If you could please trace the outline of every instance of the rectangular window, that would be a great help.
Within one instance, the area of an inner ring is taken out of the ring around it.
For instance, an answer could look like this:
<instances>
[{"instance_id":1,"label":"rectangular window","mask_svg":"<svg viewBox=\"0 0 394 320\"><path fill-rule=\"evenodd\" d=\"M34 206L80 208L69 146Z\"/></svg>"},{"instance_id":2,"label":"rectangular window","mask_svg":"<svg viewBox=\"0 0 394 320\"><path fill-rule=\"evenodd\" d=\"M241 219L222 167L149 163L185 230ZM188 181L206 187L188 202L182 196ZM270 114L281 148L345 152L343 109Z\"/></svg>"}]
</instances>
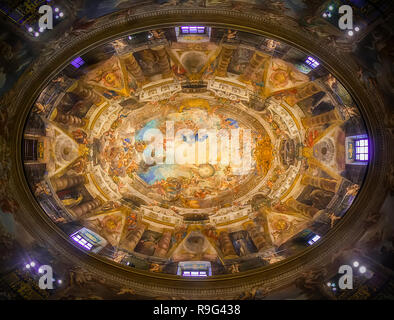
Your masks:
<instances>
[{"instance_id":1,"label":"rectangular window","mask_svg":"<svg viewBox=\"0 0 394 320\"><path fill-rule=\"evenodd\" d=\"M186 277L207 277L212 275L211 263L207 261L182 261L178 263L177 274L178 275Z\"/></svg>"},{"instance_id":2,"label":"rectangular window","mask_svg":"<svg viewBox=\"0 0 394 320\"><path fill-rule=\"evenodd\" d=\"M77 243L83 248L93 252L96 253L106 246L107 242L106 240L99 235L90 230L86 228L83 228L70 235L70 238Z\"/></svg>"},{"instance_id":3,"label":"rectangular window","mask_svg":"<svg viewBox=\"0 0 394 320\"><path fill-rule=\"evenodd\" d=\"M308 244L311 245L318 241L321 237L319 235L315 235L312 239L308 241Z\"/></svg>"},{"instance_id":4,"label":"rectangular window","mask_svg":"<svg viewBox=\"0 0 394 320\"><path fill-rule=\"evenodd\" d=\"M90 243L83 238L80 234L76 233L72 235L71 234L71 238L76 242L86 249L91 250L93 246L94 245Z\"/></svg>"},{"instance_id":5,"label":"rectangular window","mask_svg":"<svg viewBox=\"0 0 394 320\"><path fill-rule=\"evenodd\" d=\"M36 161L37 159L37 140L24 139L24 160L27 161Z\"/></svg>"},{"instance_id":6,"label":"rectangular window","mask_svg":"<svg viewBox=\"0 0 394 320\"><path fill-rule=\"evenodd\" d=\"M72 65L76 68L78 68L82 66L85 62L81 57L79 57L75 58L72 62L71 60L71 65Z\"/></svg>"},{"instance_id":7,"label":"rectangular window","mask_svg":"<svg viewBox=\"0 0 394 320\"><path fill-rule=\"evenodd\" d=\"M203 26L181 26L181 34L205 34L206 32L206 28Z\"/></svg>"},{"instance_id":8,"label":"rectangular window","mask_svg":"<svg viewBox=\"0 0 394 320\"><path fill-rule=\"evenodd\" d=\"M305 61L305 63L312 67L313 69L319 66L321 64L318 61L313 58L309 56L308 57Z\"/></svg>"},{"instance_id":9,"label":"rectangular window","mask_svg":"<svg viewBox=\"0 0 394 320\"><path fill-rule=\"evenodd\" d=\"M205 277L207 276L207 272L205 271L183 271L182 276L191 277Z\"/></svg>"},{"instance_id":10,"label":"rectangular window","mask_svg":"<svg viewBox=\"0 0 394 320\"><path fill-rule=\"evenodd\" d=\"M369 160L368 143L368 139L360 139L355 141L356 160L357 161L367 161Z\"/></svg>"},{"instance_id":11,"label":"rectangular window","mask_svg":"<svg viewBox=\"0 0 394 320\"><path fill-rule=\"evenodd\" d=\"M92 248L92 245L88 243L84 240L82 239L78 239L77 237L73 237L71 238L85 248L89 250Z\"/></svg>"}]
</instances>

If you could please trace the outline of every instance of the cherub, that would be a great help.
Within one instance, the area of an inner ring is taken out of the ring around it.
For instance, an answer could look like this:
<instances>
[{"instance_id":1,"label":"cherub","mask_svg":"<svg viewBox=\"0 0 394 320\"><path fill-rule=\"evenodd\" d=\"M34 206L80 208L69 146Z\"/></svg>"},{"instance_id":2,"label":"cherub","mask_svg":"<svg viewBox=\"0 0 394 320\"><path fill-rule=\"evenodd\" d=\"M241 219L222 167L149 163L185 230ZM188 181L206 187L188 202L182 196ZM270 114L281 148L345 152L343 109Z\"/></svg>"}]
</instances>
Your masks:
<instances>
[{"instance_id":1,"label":"cherub","mask_svg":"<svg viewBox=\"0 0 394 320\"><path fill-rule=\"evenodd\" d=\"M36 102L36 104L34 106L32 111L35 113L40 114L45 113L48 107L48 105L44 105L38 102Z\"/></svg>"},{"instance_id":2,"label":"cherub","mask_svg":"<svg viewBox=\"0 0 394 320\"><path fill-rule=\"evenodd\" d=\"M149 269L150 272L161 272L161 267L160 265L156 263L152 263Z\"/></svg>"},{"instance_id":3,"label":"cherub","mask_svg":"<svg viewBox=\"0 0 394 320\"><path fill-rule=\"evenodd\" d=\"M121 290L116 294L119 295L129 294L134 295L135 293L136 292L132 289L128 288L121 288Z\"/></svg>"},{"instance_id":4,"label":"cherub","mask_svg":"<svg viewBox=\"0 0 394 320\"><path fill-rule=\"evenodd\" d=\"M359 185L355 184L353 184L353 185L346 188L346 192L345 196L351 195L352 196L356 196L359 189L360 188Z\"/></svg>"},{"instance_id":5,"label":"cherub","mask_svg":"<svg viewBox=\"0 0 394 320\"><path fill-rule=\"evenodd\" d=\"M238 273L239 271L239 264L232 264L229 269L230 273Z\"/></svg>"},{"instance_id":6,"label":"cherub","mask_svg":"<svg viewBox=\"0 0 394 320\"><path fill-rule=\"evenodd\" d=\"M34 192L35 196L46 195L50 195L50 190L46 184L44 183L46 182L40 182L35 185L35 190Z\"/></svg>"},{"instance_id":7,"label":"cherub","mask_svg":"<svg viewBox=\"0 0 394 320\"><path fill-rule=\"evenodd\" d=\"M334 223L335 221L340 219L341 217L335 215L335 213L332 213L327 216L330 218L331 224L330 223L331 227L331 229L334 225Z\"/></svg>"},{"instance_id":8,"label":"cherub","mask_svg":"<svg viewBox=\"0 0 394 320\"><path fill-rule=\"evenodd\" d=\"M227 32L227 36L226 34L227 40L230 40L235 39L237 32L236 30L232 30L228 29Z\"/></svg>"},{"instance_id":9,"label":"cherub","mask_svg":"<svg viewBox=\"0 0 394 320\"><path fill-rule=\"evenodd\" d=\"M155 39L159 39L163 38L164 34L164 32L163 31L159 29L160 30L152 30L150 31L153 36Z\"/></svg>"}]
</instances>

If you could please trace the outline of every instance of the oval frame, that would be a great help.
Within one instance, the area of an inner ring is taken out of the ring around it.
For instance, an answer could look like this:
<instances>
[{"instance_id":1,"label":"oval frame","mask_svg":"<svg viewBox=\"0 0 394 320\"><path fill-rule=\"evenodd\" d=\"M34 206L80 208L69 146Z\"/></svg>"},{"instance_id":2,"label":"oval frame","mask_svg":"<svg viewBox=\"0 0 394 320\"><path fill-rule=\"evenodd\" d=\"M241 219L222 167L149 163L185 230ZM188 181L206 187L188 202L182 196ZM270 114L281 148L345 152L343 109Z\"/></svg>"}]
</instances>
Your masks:
<instances>
[{"instance_id":1,"label":"oval frame","mask_svg":"<svg viewBox=\"0 0 394 320\"><path fill-rule=\"evenodd\" d=\"M29 72L27 70L22 77L25 83L19 87L18 95L12 102L12 106L18 110L12 132L12 156L13 166L11 171L17 201L22 209L17 218L28 231L37 239L48 244L73 264L83 268L120 286L128 286L147 296L162 295L176 297L187 296L193 298L233 297L254 287L261 287L273 290L292 283L304 272L313 268L322 267L329 263L333 254L350 245L362 236L365 231L362 221L367 217L369 212L376 212L381 207L388 189L384 183L375 184L386 179L385 170L389 168L388 155L388 140L384 132L384 114L376 111L372 97L354 76L358 69L349 56L330 50L326 50L327 46L323 42L291 25L279 24L274 15L250 14L227 10L211 9L180 9L176 8L129 15L126 10L100 18L95 29L73 38L59 49L46 49L50 57L41 56ZM25 178L21 153L24 126L32 105L47 83L74 57L104 43L129 34L188 23L197 23L214 27L225 27L269 37L287 43L304 52L318 57L322 63L345 87L359 108L369 134L373 150L364 182L356 198L346 214L328 234L317 243L295 255L277 263L237 274L213 276L206 279L186 279L172 275L158 274L126 267L94 254L84 252L74 245L68 238L43 211L32 194Z\"/></svg>"}]
</instances>

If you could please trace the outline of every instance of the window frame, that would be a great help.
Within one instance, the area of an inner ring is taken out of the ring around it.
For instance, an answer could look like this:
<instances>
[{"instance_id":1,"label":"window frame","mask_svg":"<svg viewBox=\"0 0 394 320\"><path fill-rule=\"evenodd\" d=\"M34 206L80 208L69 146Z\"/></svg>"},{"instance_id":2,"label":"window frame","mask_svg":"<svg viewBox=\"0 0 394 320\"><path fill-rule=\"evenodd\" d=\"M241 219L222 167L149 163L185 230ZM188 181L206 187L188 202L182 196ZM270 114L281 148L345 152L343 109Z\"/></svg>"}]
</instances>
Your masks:
<instances>
[{"instance_id":1,"label":"window frame","mask_svg":"<svg viewBox=\"0 0 394 320\"><path fill-rule=\"evenodd\" d=\"M320 64L317 60L310 56L309 56L305 59L305 63L313 69L317 68Z\"/></svg>"},{"instance_id":2,"label":"window frame","mask_svg":"<svg viewBox=\"0 0 394 320\"><path fill-rule=\"evenodd\" d=\"M180 26L180 35L184 36L185 35L203 35L207 34L207 28L204 26ZM195 32L191 32L191 29L195 30ZM187 30L187 32L184 31ZM199 31L203 30L202 31L202 32Z\"/></svg>"},{"instance_id":3,"label":"window frame","mask_svg":"<svg viewBox=\"0 0 394 320\"><path fill-rule=\"evenodd\" d=\"M361 162L368 162L369 160L369 143L367 138L360 138L354 140L355 154L355 160Z\"/></svg>"},{"instance_id":4,"label":"window frame","mask_svg":"<svg viewBox=\"0 0 394 320\"><path fill-rule=\"evenodd\" d=\"M80 68L81 66L85 64L85 62L82 57L78 56L80 57L77 57L70 62L70 64L76 68Z\"/></svg>"}]
</instances>

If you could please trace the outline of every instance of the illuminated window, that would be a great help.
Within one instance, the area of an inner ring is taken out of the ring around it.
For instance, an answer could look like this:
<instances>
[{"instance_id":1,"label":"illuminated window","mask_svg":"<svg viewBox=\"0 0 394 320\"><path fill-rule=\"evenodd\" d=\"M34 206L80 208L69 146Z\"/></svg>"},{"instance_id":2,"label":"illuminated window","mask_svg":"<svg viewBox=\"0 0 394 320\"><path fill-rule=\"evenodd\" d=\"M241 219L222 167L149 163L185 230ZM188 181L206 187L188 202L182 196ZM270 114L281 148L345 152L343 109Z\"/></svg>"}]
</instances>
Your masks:
<instances>
[{"instance_id":1,"label":"illuminated window","mask_svg":"<svg viewBox=\"0 0 394 320\"><path fill-rule=\"evenodd\" d=\"M90 251L96 252L106 245L106 240L101 237L93 232L93 231L87 229L87 228L83 228L70 235L70 238L76 242L81 246L86 249Z\"/></svg>"},{"instance_id":2,"label":"illuminated window","mask_svg":"<svg viewBox=\"0 0 394 320\"><path fill-rule=\"evenodd\" d=\"M193 277L205 277L207 276L207 272L205 271L185 271L187 270L183 271L182 276Z\"/></svg>"},{"instance_id":3,"label":"illuminated window","mask_svg":"<svg viewBox=\"0 0 394 320\"><path fill-rule=\"evenodd\" d=\"M91 249L93 245L92 244L88 242L78 234L75 234L71 236L71 238L85 248L89 250Z\"/></svg>"},{"instance_id":4,"label":"illuminated window","mask_svg":"<svg viewBox=\"0 0 394 320\"><path fill-rule=\"evenodd\" d=\"M206 30L204 26L182 26L181 29L181 33L184 34L205 34L206 32Z\"/></svg>"},{"instance_id":5,"label":"illuminated window","mask_svg":"<svg viewBox=\"0 0 394 320\"><path fill-rule=\"evenodd\" d=\"M180 275L184 277L207 277L212 275L212 272L211 263L207 261L182 261L177 264L179 265L178 266L177 275Z\"/></svg>"},{"instance_id":6,"label":"illuminated window","mask_svg":"<svg viewBox=\"0 0 394 320\"><path fill-rule=\"evenodd\" d=\"M308 57L305 61L305 63L312 67L313 68L315 68L319 66L321 64L318 61L313 58L309 56Z\"/></svg>"},{"instance_id":7,"label":"illuminated window","mask_svg":"<svg viewBox=\"0 0 394 320\"><path fill-rule=\"evenodd\" d=\"M360 139L355 141L355 145L356 161L367 161L369 160L368 147L368 139Z\"/></svg>"},{"instance_id":8,"label":"illuminated window","mask_svg":"<svg viewBox=\"0 0 394 320\"><path fill-rule=\"evenodd\" d=\"M315 235L312 239L308 241L308 244L311 245L318 241L321 237L319 235Z\"/></svg>"},{"instance_id":9,"label":"illuminated window","mask_svg":"<svg viewBox=\"0 0 394 320\"><path fill-rule=\"evenodd\" d=\"M82 66L85 62L81 57L78 57L72 61L71 62L72 65L76 68L78 68Z\"/></svg>"}]
</instances>

